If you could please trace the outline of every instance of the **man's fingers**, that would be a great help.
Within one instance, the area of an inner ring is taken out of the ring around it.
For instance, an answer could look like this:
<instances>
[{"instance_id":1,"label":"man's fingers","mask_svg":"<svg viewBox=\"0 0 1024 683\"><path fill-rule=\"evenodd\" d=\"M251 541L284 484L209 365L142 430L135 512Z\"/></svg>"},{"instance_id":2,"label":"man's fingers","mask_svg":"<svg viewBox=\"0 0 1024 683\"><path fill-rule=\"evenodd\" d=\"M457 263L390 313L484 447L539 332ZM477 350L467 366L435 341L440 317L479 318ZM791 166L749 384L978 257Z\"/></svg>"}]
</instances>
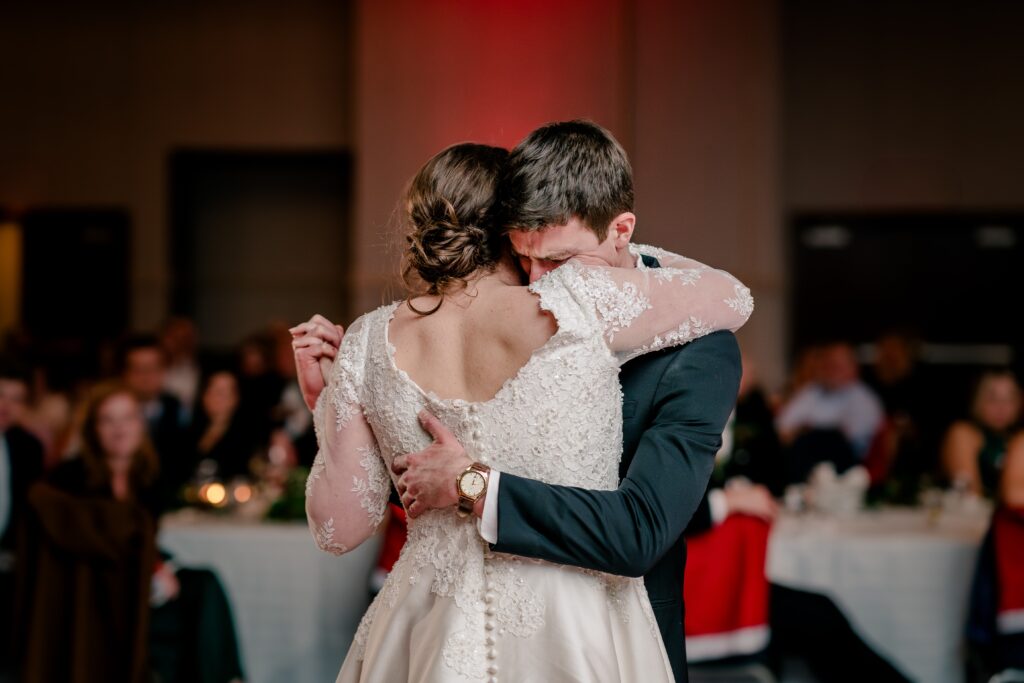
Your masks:
<instances>
[{"instance_id":1,"label":"man's fingers","mask_svg":"<svg viewBox=\"0 0 1024 683\"><path fill-rule=\"evenodd\" d=\"M407 469L407 456L397 456L393 461L391 469L396 475L400 475L404 473Z\"/></svg>"},{"instance_id":2,"label":"man's fingers","mask_svg":"<svg viewBox=\"0 0 1024 683\"><path fill-rule=\"evenodd\" d=\"M425 410L421 410L419 414L419 418L424 430L428 432L435 441L441 443L454 440L454 436L443 423L431 413Z\"/></svg>"}]
</instances>

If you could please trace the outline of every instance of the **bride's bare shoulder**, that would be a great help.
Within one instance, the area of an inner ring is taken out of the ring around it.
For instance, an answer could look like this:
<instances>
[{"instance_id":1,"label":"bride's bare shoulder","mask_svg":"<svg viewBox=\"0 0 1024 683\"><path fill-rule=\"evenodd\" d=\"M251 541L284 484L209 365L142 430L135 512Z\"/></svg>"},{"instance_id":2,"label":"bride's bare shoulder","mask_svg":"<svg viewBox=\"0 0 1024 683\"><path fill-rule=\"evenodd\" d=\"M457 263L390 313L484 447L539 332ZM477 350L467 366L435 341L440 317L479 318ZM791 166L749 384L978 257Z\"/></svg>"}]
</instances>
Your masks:
<instances>
[{"instance_id":1,"label":"bride's bare shoulder","mask_svg":"<svg viewBox=\"0 0 1024 683\"><path fill-rule=\"evenodd\" d=\"M538 341L542 342L555 333L557 326L555 319L550 313L542 309L537 296L525 286L506 287L497 301L496 309L493 313L495 321L509 337L521 340L535 348Z\"/></svg>"}]
</instances>

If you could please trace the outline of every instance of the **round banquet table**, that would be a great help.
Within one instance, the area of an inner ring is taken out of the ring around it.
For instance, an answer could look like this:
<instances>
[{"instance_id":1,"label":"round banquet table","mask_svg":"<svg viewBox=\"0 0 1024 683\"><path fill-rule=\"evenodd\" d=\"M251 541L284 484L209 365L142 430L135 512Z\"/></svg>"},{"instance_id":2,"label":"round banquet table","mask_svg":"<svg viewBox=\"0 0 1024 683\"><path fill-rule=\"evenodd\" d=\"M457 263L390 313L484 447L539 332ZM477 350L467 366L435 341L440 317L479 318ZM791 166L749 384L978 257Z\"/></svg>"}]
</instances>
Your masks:
<instances>
[{"instance_id":1,"label":"round banquet table","mask_svg":"<svg viewBox=\"0 0 1024 683\"><path fill-rule=\"evenodd\" d=\"M988 510L983 509L961 514L944 513L932 514L918 509L885 509L862 512L847 518L785 514L775 523L769 540L767 574L772 582L794 588L826 594L837 604L863 639L913 680L925 683L960 683L963 679L963 638L970 584L978 549L989 522Z\"/></svg>"},{"instance_id":2,"label":"round banquet table","mask_svg":"<svg viewBox=\"0 0 1024 683\"><path fill-rule=\"evenodd\" d=\"M189 513L165 516L159 536L159 546L173 554L173 561L180 566L209 568L215 570L226 589L233 611L247 683L319 683L335 679L359 621L368 604L368 578L377 558L379 535L339 558L318 549L305 522L249 522L227 518L213 518Z\"/></svg>"}]
</instances>

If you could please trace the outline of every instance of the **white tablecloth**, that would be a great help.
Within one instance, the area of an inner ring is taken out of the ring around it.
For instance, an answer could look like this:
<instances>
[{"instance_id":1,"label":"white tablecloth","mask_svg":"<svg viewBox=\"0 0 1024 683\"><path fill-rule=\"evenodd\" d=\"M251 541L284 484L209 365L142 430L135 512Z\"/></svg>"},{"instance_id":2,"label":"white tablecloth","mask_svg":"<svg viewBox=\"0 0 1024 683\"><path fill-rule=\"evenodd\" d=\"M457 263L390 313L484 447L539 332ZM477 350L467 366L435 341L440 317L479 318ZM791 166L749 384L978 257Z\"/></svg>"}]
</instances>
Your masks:
<instances>
[{"instance_id":1,"label":"white tablecloth","mask_svg":"<svg viewBox=\"0 0 1024 683\"><path fill-rule=\"evenodd\" d=\"M833 599L865 641L914 680L924 683L958 683L963 680L963 639L969 588L978 549L989 520L984 513L939 516L930 521L927 512L914 510L887 510L862 513L847 520L814 516L783 516L774 527L769 542L767 574L771 582L825 594Z\"/></svg>"},{"instance_id":2,"label":"white tablecloth","mask_svg":"<svg viewBox=\"0 0 1024 683\"><path fill-rule=\"evenodd\" d=\"M333 681L348 649L359 620L368 605L367 579L378 555L379 541L377 536L345 556L337 557L318 550L305 523L249 523L225 520L190 522L172 517L165 520L159 538L160 546L174 554L174 561L181 566L213 568L218 574L231 601L248 683L318 683Z\"/></svg>"}]
</instances>

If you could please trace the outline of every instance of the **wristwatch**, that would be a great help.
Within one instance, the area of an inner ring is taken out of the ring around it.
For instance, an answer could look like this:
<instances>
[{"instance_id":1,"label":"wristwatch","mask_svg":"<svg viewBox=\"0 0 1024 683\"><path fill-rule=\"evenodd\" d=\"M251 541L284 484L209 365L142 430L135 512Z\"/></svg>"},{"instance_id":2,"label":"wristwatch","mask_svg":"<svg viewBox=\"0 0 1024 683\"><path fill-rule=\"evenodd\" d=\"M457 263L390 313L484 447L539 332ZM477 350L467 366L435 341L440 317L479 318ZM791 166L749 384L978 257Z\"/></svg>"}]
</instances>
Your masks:
<instances>
[{"instance_id":1,"label":"wristwatch","mask_svg":"<svg viewBox=\"0 0 1024 683\"><path fill-rule=\"evenodd\" d=\"M465 517L472 513L475 503L483 497L487 490L490 471L490 467L479 463L473 463L456 477L456 486L459 497L457 512L461 517Z\"/></svg>"}]
</instances>

